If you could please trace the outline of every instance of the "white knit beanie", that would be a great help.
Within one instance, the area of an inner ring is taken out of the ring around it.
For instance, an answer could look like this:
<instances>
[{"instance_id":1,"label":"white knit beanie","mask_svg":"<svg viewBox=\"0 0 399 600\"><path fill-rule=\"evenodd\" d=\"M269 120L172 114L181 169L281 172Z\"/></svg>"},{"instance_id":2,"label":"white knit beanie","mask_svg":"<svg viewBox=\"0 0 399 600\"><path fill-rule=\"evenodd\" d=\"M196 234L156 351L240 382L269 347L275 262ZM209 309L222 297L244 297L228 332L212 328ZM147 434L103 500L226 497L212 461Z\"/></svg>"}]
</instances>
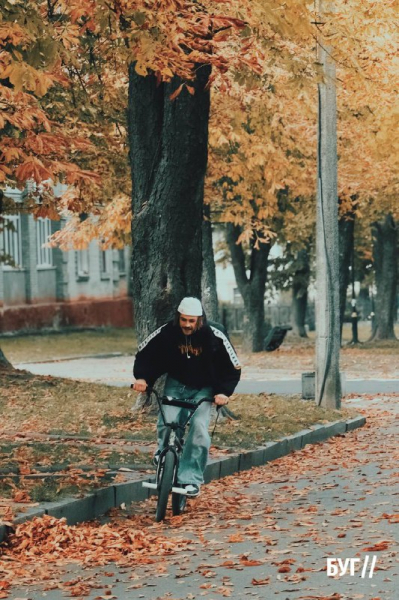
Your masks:
<instances>
[{"instance_id":1,"label":"white knit beanie","mask_svg":"<svg viewBox=\"0 0 399 600\"><path fill-rule=\"evenodd\" d=\"M203 310L202 305L200 300L194 297L184 297L180 303L177 310L181 314L189 316L198 317L203 315Z\"/></svg>"}]
</instances>

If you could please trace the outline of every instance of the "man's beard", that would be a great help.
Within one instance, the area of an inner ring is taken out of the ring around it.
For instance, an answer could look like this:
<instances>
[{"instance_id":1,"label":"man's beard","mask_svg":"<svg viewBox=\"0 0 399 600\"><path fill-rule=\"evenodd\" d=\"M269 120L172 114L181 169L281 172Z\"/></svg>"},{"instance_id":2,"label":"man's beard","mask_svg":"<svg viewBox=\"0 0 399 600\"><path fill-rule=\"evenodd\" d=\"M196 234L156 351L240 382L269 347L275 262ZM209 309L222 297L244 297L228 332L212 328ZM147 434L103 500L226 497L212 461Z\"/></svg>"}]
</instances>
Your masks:
<instances>
[{"instance_id":1,"label":"man's beard","mask_svg":"<svg viewBox=\"0 0 399 600\"><path fill-rule=\"evenodd\" d=\"M191 334L194 330L196 328L192 327L189 327L191 328L182 328L183 333L186 335L187 335Z\"/></svg>"}]
</instances>

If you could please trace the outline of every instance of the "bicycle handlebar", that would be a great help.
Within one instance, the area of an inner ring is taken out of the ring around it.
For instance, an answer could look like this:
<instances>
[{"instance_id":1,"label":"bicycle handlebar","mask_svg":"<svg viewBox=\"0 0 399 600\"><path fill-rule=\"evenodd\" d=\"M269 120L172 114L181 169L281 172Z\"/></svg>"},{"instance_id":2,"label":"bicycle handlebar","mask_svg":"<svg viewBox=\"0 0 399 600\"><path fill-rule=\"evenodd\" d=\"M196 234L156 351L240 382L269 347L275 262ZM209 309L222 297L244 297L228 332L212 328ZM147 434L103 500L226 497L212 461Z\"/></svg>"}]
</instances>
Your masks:
<instances>
[{"instance_id":1,"label":"bicycle handlebar","mask_svg":"<svg viewBox=\"0 0 399 600\"><path fill-rule=\"evenodd\" d=\"M197 402L192 402L189 400L185 401L167 397L163 396L161 399L162 405L173 406L195 410L204 402L208 402L213 403L215 399L207 398L202 398Z\"/></svg>"},{"instance_id":2,"label":"bicycle handlebar","mask_svg":"<svg viewBox=\"0 0 399 600\"><path fill-rule=\"evenodd\" d=\"M170 398L166 396L160 396L156 389L150 387L146 387L148 388L142 393L146 393L148 399L150 398L151 394L155 394L158 404L187 408L193 410L197 409L203 402L207 402L214 403L214 398L202 398L197 402L192 402L189 400L181 400L174 398ZM132 390L135 384L131 384L130 387Z\"/></svg>"},{"instance_id":3,"label":"bicycle handlebar","mask_svg":"<svg viewBox=\"0 0 399 600\"><path fill-rule=\"evenodd\" d=\"M204 402L208 402L213 403L215 399L211 398L202 398L197 402L193 402L189 400L182 400L175 398L170 398L166 396L161 396L154 388L148 387L146 391L148 399L153 393L155 395L158 403L160 405L176 406L177 407L186 408L194 411Z\"/></svg>"}]
</instances>

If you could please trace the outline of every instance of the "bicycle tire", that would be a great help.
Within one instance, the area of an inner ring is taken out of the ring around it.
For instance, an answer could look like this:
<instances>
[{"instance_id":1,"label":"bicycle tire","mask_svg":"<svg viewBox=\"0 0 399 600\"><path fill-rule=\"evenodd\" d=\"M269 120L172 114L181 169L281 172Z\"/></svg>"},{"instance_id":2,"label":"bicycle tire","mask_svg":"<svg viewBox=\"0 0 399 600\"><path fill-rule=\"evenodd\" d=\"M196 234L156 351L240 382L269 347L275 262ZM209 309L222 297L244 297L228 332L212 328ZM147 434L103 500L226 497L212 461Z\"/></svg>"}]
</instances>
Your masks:
<instances>
[{"instance_id":1,"label":"bicycle tire","mask_svg":"<svg viewBox=\"0 0 399 600\"><path fill-rule=\"evenodd\" d=\"M164 458L160 482L158 492L158 497L156 513L156 522L160 522L165 518L168 502L169 495L171 491L173 484L174 475L176 459L174 454L172 451L168 451Z\"/></svg>"},{"instance_id":2,"label":"bicycle tire","mask_svg":"<svg viewBox=\"0 0 399 600\"><path fill-rule=\"evenodd\" d=\"M172 493L172 514L175 516L180 515L184 510L186 506L187 497L184 494Z\"/></svg>"}]
</instances>

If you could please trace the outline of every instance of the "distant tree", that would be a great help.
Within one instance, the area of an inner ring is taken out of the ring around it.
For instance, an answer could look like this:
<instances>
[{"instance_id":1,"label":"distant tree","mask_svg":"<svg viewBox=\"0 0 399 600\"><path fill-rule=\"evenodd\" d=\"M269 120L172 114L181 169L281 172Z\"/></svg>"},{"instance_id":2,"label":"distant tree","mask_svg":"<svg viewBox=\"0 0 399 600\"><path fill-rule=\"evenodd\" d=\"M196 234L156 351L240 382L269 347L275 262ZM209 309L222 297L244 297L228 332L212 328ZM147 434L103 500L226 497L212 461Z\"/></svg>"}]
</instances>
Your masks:
<instances>
[{"instance_id":1,"label":"distant tree","mask_svg":"<svg viewBox=\"0 0 399 600\"><path fill-rule=\"evenodd\" d=\"M240 237L243 229L228 222L226 228L226 237L238 287L244 302L246 321L244 332L244 347L248 350L254 352L262 351L265 334L265 322L264 299L267 276L268 259L271 246L271 241L262 241L250 240L248 252L245 252L244 246L240 242Z\"/></svg>"},{"instance_id":2,"label":"distant tree","mask_svg":"<svg viewBox=\"0 0 399 600\"><path fill-rule=\"evenodd\" d=\"M218 296L217 292L216 273L214 256L211 213L209 204L204 204L204 212L202 226L202 280L201 284L202 290L202 299L206 314L211 321L219 322Z\"/></svg>"},{"instance_id":3,"label":"distant tree","mask_svg":"<svg viewBox=\"0 0 399 600\"><path fill-rule=\"evenodd\" d=\"M307 310L308 290L310 278L310 260L309 253L307 248L299 250L293 263L292 296L292 322L294 331L300 337L304 338L308 337L305 326Z\"/></svg>"},{"instance_id":4,"label":"distant tree","mask_svg":"<svg viewBox=\"0 0 399 600\"><path fill-rule=\"evenodd\" d=\"M339 222L339 290L340 312L340 319L341 337L344 320L347 298L347 291L350 281L351 270L354 245L354 234L355 214L352 210L351 213L340 217Z\"/></svg>"},{"instance_id":5,"label":"distant tree","mask_svg":"<svg viewBox=\"0 0 399 600\"><path fill-rule=\"evenodd\" d=\"M373 333L373 338L377 340L396 338L394 328L397 310L398 268L398 226L390 213L380 220L374 223L372 227L373 241L373 256L376 288L377 292L375 300L375 325Z\"/></svg>"},{"instance_id":6,"label":"distant tree","mask_svg":"<svg viewBox=\"0 0 399 600\"><path fill-rule=\"evenodd\" d=\"M308 301L308 290L310 281L312 274L312 235L305 239L300 239L296 242L288 242L285 240L281 245L282 255L277 257L270 261L269 276L270 284L277 290L286 292L291 290L292 303L291 304L291 323L293 327L293 332L300 337L307 337L306 324Z\"/></svg>"}]
</instances>

